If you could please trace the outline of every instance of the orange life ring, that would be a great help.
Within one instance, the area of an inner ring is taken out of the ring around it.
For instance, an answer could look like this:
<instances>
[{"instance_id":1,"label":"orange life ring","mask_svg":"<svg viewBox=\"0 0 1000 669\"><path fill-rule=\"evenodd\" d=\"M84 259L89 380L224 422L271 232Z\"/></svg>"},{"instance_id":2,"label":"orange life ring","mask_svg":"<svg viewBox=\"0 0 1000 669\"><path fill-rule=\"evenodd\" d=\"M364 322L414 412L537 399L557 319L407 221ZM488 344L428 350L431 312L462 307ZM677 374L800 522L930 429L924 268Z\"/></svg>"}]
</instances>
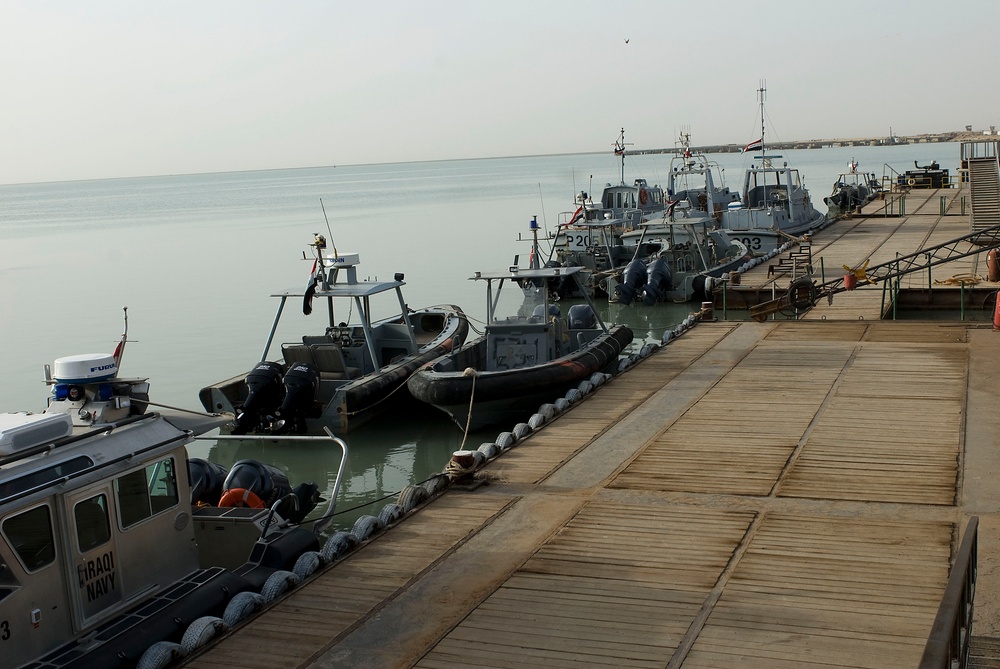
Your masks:
<instances>
[{"instance_id":1,"label":"orange life ring","mask_svg":"<svg viewBox=\"0 0 1000 669\"><path fill-rule=\"evenodd\" d=\"M647 204L648 199L648 195L646 189L642 188L639 192L639 199L640 203L644 205Z\"/></svg>"},{"instance_id":2,"label":"orange life ring","mask_svg":"<svg viewBox=\"0 0 1000 669\"><path fill-rule=\"evenodd\" d=\"M234 488L227 491L220 500L218 506L221 507L243 507L259 509L264 507L264 503L252 490L240 488Z\"/></svg>"}]
</instances>

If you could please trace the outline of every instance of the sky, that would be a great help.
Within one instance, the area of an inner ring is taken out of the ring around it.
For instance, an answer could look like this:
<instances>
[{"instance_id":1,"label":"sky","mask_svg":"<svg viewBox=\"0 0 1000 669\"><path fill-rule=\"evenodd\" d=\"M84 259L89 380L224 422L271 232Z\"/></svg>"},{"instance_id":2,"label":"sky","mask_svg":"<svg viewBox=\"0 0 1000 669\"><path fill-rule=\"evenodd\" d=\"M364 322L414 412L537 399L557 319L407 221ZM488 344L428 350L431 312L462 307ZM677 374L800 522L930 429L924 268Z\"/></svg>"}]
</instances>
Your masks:
<instances>
[{"instance_id":1,"label":"sky","mask_svg":"<svg viewBox=\"0 0 1000 669\"><path fill-rule=\"evenodd\" d=\"M0 0L0 184L337 165L609 151L622 127L635 149L672 147L680 130L690 131L693 144L747 143L760 136L756 90L765 79L767 139L778 141L933 133L1000 125L1000 90L995 77L1000 54L994 43L1000 8L998 0L841 2L737 0L687 1L502 0L384 0L380 2L217 0L150 2Z\"/></svg>"}]
</instances>

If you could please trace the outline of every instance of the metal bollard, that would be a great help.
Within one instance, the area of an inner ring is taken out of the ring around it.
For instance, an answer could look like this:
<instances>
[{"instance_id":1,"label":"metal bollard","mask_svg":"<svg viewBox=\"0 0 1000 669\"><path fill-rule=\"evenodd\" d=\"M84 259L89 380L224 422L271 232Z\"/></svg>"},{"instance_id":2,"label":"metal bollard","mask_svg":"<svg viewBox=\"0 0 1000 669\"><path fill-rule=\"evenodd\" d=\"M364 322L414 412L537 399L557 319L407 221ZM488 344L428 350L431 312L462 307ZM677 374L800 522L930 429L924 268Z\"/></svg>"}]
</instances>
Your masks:
<instances>
[{"instance_id":1,"label":"metal bollard","mask_svg":"<svg viewBox=\"0 0 1000 669\"><path fill-rule=\"evenodd\" d=\"M939 206L940 210L940 216L945 216L947 207L946 196L940 196L939 200L940 200Z\"/></svg>"}]
</instances>

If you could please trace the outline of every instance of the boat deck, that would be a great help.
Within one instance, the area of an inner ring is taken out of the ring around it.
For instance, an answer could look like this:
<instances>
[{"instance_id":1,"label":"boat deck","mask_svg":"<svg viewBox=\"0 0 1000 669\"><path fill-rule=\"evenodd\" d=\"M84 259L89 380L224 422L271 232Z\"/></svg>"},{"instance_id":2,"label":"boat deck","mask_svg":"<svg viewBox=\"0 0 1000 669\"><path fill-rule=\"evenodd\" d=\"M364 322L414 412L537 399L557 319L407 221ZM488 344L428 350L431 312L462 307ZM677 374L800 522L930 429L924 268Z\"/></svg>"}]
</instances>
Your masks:
<instances>
[{"instance_id":1,"label":"boat deck","mask_svg":"<svg viewBox=\"0 0 1000 669\"><path fill-rule=\"evenodd\" d=\"M878 320L884 305L881 286L840 293L799 320L700 323L490 463L473 486L454 486L186 663L187 668L356 667L722 667L759 668L914 667L919 663L966 521L980 516L976 637L1000 635L999 498L991 484L1000 473L995 379L1000 378L1000 336L984 323ZM838 221L812 238L812 256L829 278L870 258L872 264L968 233L968 217L960 214L962 190L917 191L868 204L862 215ZM955 280L985 274L985 257L976 256L903 278L903 287L954 289ZM744 274L741 291L761 294L786 287L790 277L763 264Z\"/></svg>"},{"instance_id":2,"label":"boat deck","mask_svg":"<svg viewBox=\"0 0 1000 669\"><path fill-rule=\"evenodd\" d=\"M980 570L977 633L997 631L1000 614L993 568L1000 504L991 484L1000 467L994 444L1000 432L992 380L1000 373L1000 338L989 326L951 323L857 321L701 323L490 463L480 485L454 486L186 663L187 668L358 667L768 667L915 667L919 663L968 515L980 515ZM861 296L858 292L836 296L846 303Z\"/></svg>"}]
</instances>

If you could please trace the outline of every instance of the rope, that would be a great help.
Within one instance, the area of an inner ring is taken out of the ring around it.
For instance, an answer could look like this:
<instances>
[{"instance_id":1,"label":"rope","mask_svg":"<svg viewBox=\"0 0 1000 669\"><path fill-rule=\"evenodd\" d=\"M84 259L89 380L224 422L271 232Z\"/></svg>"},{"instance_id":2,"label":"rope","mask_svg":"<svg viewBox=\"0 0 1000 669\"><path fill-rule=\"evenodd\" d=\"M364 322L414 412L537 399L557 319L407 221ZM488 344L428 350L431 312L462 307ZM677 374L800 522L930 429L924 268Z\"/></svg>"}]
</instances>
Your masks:
<instances>
[{"instance_id":1,"label":"rope","mask_svg":"<svg viewBox=\"0 0 1000 669\"><path fill-rule=\"evenodd\" d=\"M144 402L148 405L172 410L207 417L218 417L222 414L214 413L210 413L184 408L148 401Z\"/></svg>"},{"instance_id":2,"label":"rope","mask_svg":"<svg viewBox=\"0 0 1000 669\"><path fill-rule=\"evenodd\" d=\"M968 286L975 285L985 280L982 277L976 274L957 274L947 279L939 280L935 279L933 283L943 285L960 285L963 283Z\"/></svg>"},{"instance_id":3,"label":"rope","mask_svg":"<svg viewBox=\"0 0 1000 669\"><path fill-rule=\"evenodd\" d=\"M471 422L471 418L474 402L476 380L478 376L478 374L474 368L468 367L463 372L464 377L472 376L472 386L470 394L469 407L462 441L459 450L463 450L468 436L469 426ZM451 466L451 462L449 462L449 467Z\"/></svg>"}]
</instances>

